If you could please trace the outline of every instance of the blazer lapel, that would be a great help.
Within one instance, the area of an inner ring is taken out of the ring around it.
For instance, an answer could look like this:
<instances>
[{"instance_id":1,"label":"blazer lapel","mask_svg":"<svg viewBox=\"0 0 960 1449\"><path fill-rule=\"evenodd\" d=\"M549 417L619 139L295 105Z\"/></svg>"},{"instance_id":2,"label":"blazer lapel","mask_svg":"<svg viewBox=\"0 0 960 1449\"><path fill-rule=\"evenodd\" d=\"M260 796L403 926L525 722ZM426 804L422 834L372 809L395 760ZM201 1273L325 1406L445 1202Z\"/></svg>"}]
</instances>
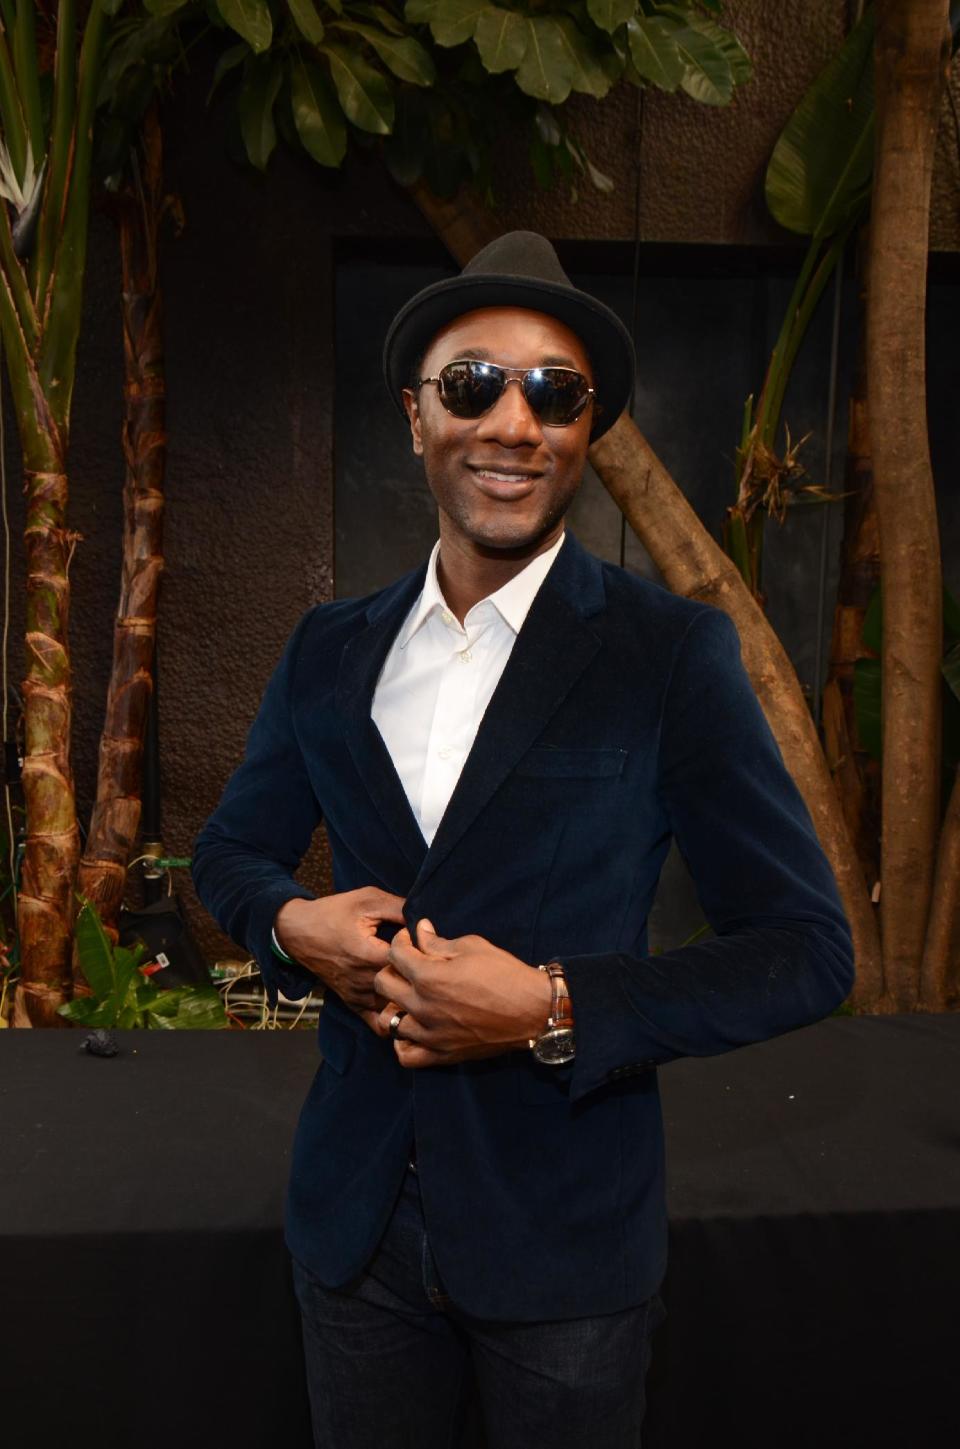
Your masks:
<instances>
[{"instance_id":1,"label":"blazer lapel","mask_svg":"<svg viewBox=\"0 0 960 1449\"><path fill-rule=\"evenodd\" d=\"M582 547L567 527L565 540L521 627L442 818L410 893L420 889L460 840L500 784L539 735L600 647L600 636L584 620L604 606L604 588L599 562Z\"/></svg>"},{"instance_id":2,"label":"blazer lapel","mask_svg":"<svg viewBox=\"0 0 960 1449\"><path fill-rule=\"evenodd\" d=\"M346 741L360 777L384 826L391 832L404 856L415 870L420 867L428 847L383 738L370 713L377 679L390 647L410 607L421 592L426 574L425 563L384 590L367 610L368 627L351 638L342 650L335 692L335 704L343 722Z\"/></svg>"}]
</instances>

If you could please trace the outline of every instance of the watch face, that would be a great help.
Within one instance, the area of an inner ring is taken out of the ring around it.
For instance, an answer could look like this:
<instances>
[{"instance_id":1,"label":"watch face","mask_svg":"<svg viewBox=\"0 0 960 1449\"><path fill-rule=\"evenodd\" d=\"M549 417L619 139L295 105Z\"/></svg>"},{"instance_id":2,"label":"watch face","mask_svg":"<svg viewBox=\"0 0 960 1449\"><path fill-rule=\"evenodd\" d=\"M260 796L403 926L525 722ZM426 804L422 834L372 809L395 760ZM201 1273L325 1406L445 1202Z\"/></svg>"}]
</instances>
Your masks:
<instances>
[{"instance_id":1,"label":"watch face","mask_svg":"<svg viewBox=\"0 0 960 1449\"><path fill-rule=\"evenodd\" d=\"M542 1063L553 1065L560 1064L573 1059L575 1052L575 1037L574 1030L570 1028L556 1028L538 1039L533 1049L534 1057Z\"/></svg>"}]
</instances>

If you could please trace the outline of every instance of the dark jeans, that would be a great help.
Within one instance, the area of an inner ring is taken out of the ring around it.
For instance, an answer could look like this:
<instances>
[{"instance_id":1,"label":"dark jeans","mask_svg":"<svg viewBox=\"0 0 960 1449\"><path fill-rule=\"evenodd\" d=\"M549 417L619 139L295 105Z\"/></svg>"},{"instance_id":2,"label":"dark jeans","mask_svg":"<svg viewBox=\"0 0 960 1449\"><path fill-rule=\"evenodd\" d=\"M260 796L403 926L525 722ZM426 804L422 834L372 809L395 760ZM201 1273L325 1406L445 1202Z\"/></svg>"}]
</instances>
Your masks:
<instances>
[{"instance_id":1,"label":"dark jeans","mask_svg":"<svg viewBox=\"0 0 960 1449\"><path fill-rule=\"evenodd\" d=\"M535 1323L481 1320L459 1310L446 1298L426 1236L416 1170L407 1172L394 1210L375 1255L359 1278L342 1290L327 1289L294 1257L293 1276L301 1314L316 1449L453 1449L458 1444L468 1370L474 1374L489 1449L640 1449L651 1335L667 1313L659 1294L624 1311L597 1317Z\"/></svg>"}]
</instances>

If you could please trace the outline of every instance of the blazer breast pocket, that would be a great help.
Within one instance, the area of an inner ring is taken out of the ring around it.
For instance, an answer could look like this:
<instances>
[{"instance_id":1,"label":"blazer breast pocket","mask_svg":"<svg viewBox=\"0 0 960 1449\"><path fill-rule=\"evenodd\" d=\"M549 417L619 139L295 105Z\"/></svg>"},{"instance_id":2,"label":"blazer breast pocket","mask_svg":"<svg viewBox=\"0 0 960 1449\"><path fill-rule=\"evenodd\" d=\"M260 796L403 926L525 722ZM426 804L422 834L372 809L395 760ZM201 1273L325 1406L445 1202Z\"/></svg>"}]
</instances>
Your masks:
<instances>
[{"instance_id":1,"label":"blazer breast pocket","mask_svg":"<svg viewBox=\"0 0 960 1449\"><path fill-rule=\"evenodd\" d=\"M622 773L629 753L626 749L607 748L534 746L525 753L514 767L513 774L530 777L572 779L614 777Z\"/></svg>"}]
</instances>

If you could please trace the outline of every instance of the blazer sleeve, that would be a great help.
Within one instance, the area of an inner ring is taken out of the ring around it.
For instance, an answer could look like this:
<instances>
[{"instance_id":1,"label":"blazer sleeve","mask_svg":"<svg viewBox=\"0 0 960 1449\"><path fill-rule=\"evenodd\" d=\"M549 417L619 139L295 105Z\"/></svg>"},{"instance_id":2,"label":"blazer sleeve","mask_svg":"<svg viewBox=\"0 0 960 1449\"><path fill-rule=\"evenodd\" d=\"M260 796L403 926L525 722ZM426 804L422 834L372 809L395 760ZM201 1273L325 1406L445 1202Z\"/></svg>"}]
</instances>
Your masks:
<instances>
[{"instance_id":1,"label":"blazer sleeve","mask_svg":"<svg viewBox=\"0 0 960 1449\"><path fill-rule=\"evenodd\" d=\"M852 937L831 867L820 845L808 809L788 770L742 663L737 628L726 613L711 605L691 620L678 648L662 709L657 787L675 839L715 936L658 955L638 956L620 952L561 956L573 1004L577 1040L569 1096L574 1100L612 1079L648 1070L684 1055L715 1055L817 1022L843 1002L855 981Z\"/></svg>"},{"instance_id":2,"label":"blazer sleeve","mask_svg":"<svg viewBox=\"0 0 960 1449\"><path fill-rule=\"evenodd\" d=\"M316 899L318 895L292 878L323 816L307 773L293 725L291 707L298 654L305 632L319 605L304 614L290 636L268 684L248 735L243 760L228 780L219 803L194 840L191 876L200 900L224 931L251 953L261 970L270 1006L276 1006L278 989L289 999L301 1000L317 985L317 977L304 966L284 964L272 950L271 934L277 910L290 898Z\"/></svg>"}]
</instances>

